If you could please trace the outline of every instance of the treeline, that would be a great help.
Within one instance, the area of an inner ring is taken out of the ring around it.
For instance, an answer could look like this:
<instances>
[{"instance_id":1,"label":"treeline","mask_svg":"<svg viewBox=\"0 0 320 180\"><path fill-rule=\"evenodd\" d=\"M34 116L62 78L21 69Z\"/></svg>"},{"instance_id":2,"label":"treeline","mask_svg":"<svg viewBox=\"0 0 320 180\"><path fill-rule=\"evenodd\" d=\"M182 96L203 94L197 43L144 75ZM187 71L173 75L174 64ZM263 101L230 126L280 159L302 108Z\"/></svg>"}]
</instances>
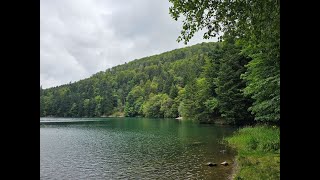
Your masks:
<instances>
[{"instance_id":1,"label":"treeline","mask_svg":"<svg viewBox=\"0 0 320 180\"><path fill-rule=\"evenodd\" d=\"M251 96L246 96L243 90L249 86L243 78L247 72L246 65L252 60L241 52L241 47L232 42L216 42L218 43L203 43L188 47L132 61L128 63L108 69L104 72L100 72L86 79L60 86L47 89L40 88L40 116L71 117L97 117L123 114L129 117L143 116L147 117L174 118L179 116L205 122L222 117L232 123L247 123L255 119L260 120L275 121L279 119L279 112L275 111L267 112L268 119L261 116L266 116L265 112L260 112ZM277 106L276 104L259 104L259 106ZM261 111L265 110L260 107ZM269 101L276 103L276 101Z\"/></svg>"}]
</instances>

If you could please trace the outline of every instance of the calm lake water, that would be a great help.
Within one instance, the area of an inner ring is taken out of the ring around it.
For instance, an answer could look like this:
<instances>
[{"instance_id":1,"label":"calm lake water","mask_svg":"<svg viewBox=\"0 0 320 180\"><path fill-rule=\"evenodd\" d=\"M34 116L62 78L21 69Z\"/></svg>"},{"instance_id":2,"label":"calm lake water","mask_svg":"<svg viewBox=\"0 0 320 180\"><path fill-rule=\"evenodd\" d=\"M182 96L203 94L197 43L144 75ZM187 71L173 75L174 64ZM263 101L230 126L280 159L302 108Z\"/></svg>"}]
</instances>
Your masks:
<instances>
[{"instance_id":1,"label":"calm lake water","mask_svg":"<svg viewBox=\"0 0 320 180\"><path fill-rule=\"evenodd\" d=\"M217 179L227 179L230 175L232 171L233 160L235 152L218 142L224 137L229 136L237 129L235 127L199 124L171 119L124 118L40 118L40 179ZM204 165L208 162L213 162L218 163L217 167L211 167ZM224 160L232 164L228 166L224 166L220 165ZM223 153L219 151L227 150Z\"/></svg>"}]
</instances>

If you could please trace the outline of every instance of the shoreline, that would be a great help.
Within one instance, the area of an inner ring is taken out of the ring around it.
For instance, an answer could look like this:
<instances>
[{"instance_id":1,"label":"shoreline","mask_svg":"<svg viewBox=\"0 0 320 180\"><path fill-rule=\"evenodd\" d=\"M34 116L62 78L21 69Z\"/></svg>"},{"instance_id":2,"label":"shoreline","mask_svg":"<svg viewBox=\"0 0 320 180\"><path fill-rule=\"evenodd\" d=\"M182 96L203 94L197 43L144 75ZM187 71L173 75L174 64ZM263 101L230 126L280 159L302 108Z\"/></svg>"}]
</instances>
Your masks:
<instances>
[{"instance_id":1,"label":"shoreline","mask_svg":"<svg viewBox=\"0 0 320 180\"><path fill-rule=\"evenodd\" d=\"M233 162L231 173L228 177L229 180L234 180L239 170L239 167L237 159L237 155L236 154L233 160L234 164Z\"/></svg>"},{"instance_id":2,"label":"shoreline","mask_svg":"<svg viewBox=\"0 0 320 180\"><path fill-rule=\"evenodd\" d=\"M280 179L280 139L279 128L275 126L271 126L261 125L263 126L246 127L239 129L237 133L232 136L225 139L228 143L231 148L235 148L237 155L235 156L234 163L229 179L241 178L242 179Z\"/></svg>"}]
</instances>

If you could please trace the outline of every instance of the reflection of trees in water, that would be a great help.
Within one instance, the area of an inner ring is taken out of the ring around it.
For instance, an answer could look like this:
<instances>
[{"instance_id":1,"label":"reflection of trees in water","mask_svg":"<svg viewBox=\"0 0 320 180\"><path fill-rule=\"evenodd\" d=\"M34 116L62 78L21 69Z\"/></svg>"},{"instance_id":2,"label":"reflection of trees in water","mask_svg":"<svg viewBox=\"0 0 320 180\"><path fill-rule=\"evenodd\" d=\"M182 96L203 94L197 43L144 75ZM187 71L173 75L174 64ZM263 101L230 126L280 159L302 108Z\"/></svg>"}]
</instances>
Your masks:
<instances>
[{"instance_id":1,"label":"reflection of trees in water","mask_svg":"<svg viewBox=\"0 0 320 180\"><path fill-rule=\"evenodd\" d=\"M66 161L58 158L59 162L71 164L75 167L79 164L85 168L91 168L94 162L96 165L94 171L103 173L107 172L104 177L106 179L124 177L136 177L142 179L146 177L154 179L160 178L165 179L197 179L218 179L226 177L230 167L219 166L214 169L210 169L204 163L211 161L218 164L225 160L228 161L231 157L228 151L223 154L218 151L225 147L219 145L218 140L227 134L231 129L209 125L203 125L188 123L180 123L173 119L150 119L128 118L107 118L103 121L91 122L84 123L80 126L73 124L69 124L65 126L59 126L58 133L49 128L43 128L41 132L47 133L46 137L50 139L41 139L47 143L41 145L54 146L59 149L67 148L70 151L64 151L58 155L65 153L73 157L73 162ZM72 166L68 166L70 172L75 172ZM60 178L66 174L55 175ZM53 152L49 150L44 149L45 152ZM58 135L61 140L57 140ZM53 140L51 136L54 136Z\"/></svg>"}]
</instances>

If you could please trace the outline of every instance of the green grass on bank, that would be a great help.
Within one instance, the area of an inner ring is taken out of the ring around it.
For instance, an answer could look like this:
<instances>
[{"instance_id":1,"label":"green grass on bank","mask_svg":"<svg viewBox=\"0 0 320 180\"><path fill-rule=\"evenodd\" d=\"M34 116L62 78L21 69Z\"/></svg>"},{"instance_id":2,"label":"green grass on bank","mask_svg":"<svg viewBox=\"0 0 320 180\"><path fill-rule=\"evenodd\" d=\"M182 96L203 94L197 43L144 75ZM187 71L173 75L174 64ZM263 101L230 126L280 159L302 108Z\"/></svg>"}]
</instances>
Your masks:
<instances>
[{"instance_id":1,"label":"green grass on bank","mask_svg":"<svg viewBox=\"0 0 320 180\"><path fill-rule=\"evenodd\" d=\"M247 127L243 128L238 131L231 137L225 139L231 147L235 148L238 151L237 160L238 165L236 174L234 179L243 179L247 180L264 179L273 180L280 179L280 129L275 126L267 126L263 126Z\"/></svg>"}]
</instances>

